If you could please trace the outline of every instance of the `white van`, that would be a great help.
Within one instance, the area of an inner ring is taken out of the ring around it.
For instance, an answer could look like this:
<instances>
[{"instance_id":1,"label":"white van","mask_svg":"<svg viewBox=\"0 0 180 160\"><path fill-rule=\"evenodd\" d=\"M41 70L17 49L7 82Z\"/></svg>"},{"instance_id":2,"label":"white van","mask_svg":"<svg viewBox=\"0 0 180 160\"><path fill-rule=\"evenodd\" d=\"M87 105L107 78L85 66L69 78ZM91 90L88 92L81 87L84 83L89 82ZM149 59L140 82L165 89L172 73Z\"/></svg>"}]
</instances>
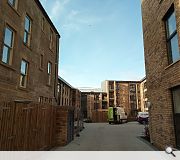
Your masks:
<instances>
[{"instance_id":1,"label":"white van","mask_svg":"<svg viewBox=\"0 0 180 160\"><path fill-rule=\"evenodd\" d=\"M120 123L124 122L127 122L127 116L125 112L123 107L117 107L117 121L122 122Z\"/></svg>"}]
</instances>

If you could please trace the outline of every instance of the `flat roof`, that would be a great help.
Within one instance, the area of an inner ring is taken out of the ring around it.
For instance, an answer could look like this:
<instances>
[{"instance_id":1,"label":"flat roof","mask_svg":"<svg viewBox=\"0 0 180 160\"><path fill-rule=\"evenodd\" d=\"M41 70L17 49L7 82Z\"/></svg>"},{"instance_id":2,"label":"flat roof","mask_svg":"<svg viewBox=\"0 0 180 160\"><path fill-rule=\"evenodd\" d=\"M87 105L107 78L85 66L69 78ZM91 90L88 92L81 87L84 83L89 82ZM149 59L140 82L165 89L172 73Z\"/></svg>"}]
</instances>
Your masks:
<instances>
[{"instance_id":1,"label":"flat roof","mask_svg":"<svg viewBox=\"0 0 180 160\"><path fill-rule=\"evenodd\" d=\"M125 83L140 83L142 81L132 81L120 80L104 80L107 81L112 81Z\"/></svg>"}]
</instances>

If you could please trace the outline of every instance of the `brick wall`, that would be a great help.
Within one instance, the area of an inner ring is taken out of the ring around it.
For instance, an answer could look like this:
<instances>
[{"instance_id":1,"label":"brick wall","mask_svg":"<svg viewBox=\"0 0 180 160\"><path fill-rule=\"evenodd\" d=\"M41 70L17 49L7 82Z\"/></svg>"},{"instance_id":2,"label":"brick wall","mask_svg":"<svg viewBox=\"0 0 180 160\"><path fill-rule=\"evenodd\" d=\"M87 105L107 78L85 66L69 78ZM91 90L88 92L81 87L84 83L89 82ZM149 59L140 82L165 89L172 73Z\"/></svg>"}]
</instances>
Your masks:
<instances>
[{"instance_id":1,"label":"brick wall","mask_svg":"<svg viewBox=\"0 0 180 160\"><path fill-rule=\"evenodd\" d=\"M58 58L58 52L59 38L56 31L50 21L44 13L42 8L38 6L39 2L38 0L34 0L18 1L17 9L14 9L9 5L7 0L2 0L4 1L0 1L0 55L0 100L8 100L21 99L37 101L39 97L47 97L53 99L56 97L57 76L58 68L57 64ZM8 24L14 31L14 40L13 49L12 64L10 65L3 63L2 60L3 46L4 36L3 38L5 28ZM32 19L30 47L26 46L23 41L24 33L24 24L26 13ZM28 62L28 68L27 87L25 88L20 87L20 68L22 58ZM48 84L47 63L50 61L52 63L51 82L50 86ZM53 32L53 45L52 49L49 48L50 40L49 41L50 27ZM44 32L42 29L41 24L43 16L45 20L44 28ZM43 65L44 66L40 67L40 58L43 54Z\"/></svg>"},{"instance_id":2,"label":"brick wall","mask_svg":"<svg viewBox=\"0 0 180 160\"><path fill-rule=\"evenodd\" d=\"M180 61L170 65L168 63L168 57L167 53L168 53L166 42L166 37L165 24L163 20L162 20L165 15L173 3L174 3L176 18L178 37L179 41L180 39L180 18L179 20L180 15L179 0L164 0L160 3L156 0L142 0L142 12L144 39L144 46L145 60L147 83L147 92L148 98L152 105L150 111L150 126L151 140L154 144L156 146L160 149L164 149L168 145L176 146L173 115L173 109L171 89L176 86L180 85ZM180 40L178 45L180 46Z\"/></svg>"},{"instance_id":3,"label":"brick wall","mask_svg":"<svg viewBox=\"0 0 180 160\"><path fill-rule=\"evenodd\" d=\"M73 128L74 130L74 124L73 117L70 121L69 116L70 116L74 114L74 108L72 107L66 106L68 107L56 107L56 124L55 143L56 146L63 146L67 144L72 140L73 140L74 133Z\"/></svg>"}]
</instances>

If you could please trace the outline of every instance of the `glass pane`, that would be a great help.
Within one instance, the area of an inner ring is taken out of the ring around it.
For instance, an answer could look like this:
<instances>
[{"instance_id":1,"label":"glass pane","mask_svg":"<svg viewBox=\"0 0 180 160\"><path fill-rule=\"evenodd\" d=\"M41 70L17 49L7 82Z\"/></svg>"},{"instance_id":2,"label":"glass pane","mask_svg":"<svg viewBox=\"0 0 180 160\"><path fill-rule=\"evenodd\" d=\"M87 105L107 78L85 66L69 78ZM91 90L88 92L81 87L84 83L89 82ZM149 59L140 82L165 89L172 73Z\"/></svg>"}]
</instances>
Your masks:
<instances>
[{"instance_id":1,"label":"glass pane","mask_svg":"<svg viewBox=\"0 0 180 160\"><path fill-rule=\"evenodd\" d=\"M15 6L15 0L8 0L9 3L13 6Z\"/></svg>"},{"instance_id":2,"label":"glass pane","mask_svg":"<svg viewBox=\"0 0 180 160\"><path fill-rule=\"evenodd\" d=\"M28 34L25 30L24 35L24 43L27 44L28 40Z\"/></svg>"},{"instance_id":3,"label":"glass pane","mask_svg":"<svg viewBox=\"0 0 180 160\"><path fill-rule=\"evenodd\" d=\"M169 17L167 21L168 25L168 36L170 36L176 29L176 22L175 13L173 12L170 17Z\"/></svg>"},{"instance_id":4,"label":"glass pane","mask_svg":"<svg viewBox=\"0 0 180 160\"><path fill-rule=\"evenodd\" d=\"M25 86L25 77L26 76L22 75L20 77L20 86Z\"/></svg>"},{"instance_id":5,"label":"glass pane","mask_svg":"<svg viewBox=\"0 0 180 160\"><path fill-rule=\"evenodd\" d=\"M51 63L48 62L48 74L51 74Z\"/></svg>"},{"instance_id":6,"label":"glass pane","mask_svg":"<svg viewBox=\"0 0 180 160\"><path fill-rule=\"evenodd\" d=\"M21 74L26 75L27 63L28 62L22 61L21 64Z\"/></svg>"},{"instance_id":7,"label":"glass pane","mask_svg":"<svg viewBox=\"0 0 180 160\"><path fill-rule=\"evenodd\" d=\"M178 43L178 39L177 34L171 39L170 43L171 41L171 48L172 60L173 62L177 61L180 57L179 48Z\"/></svg>"},{"instance_id":8,"label":"glass pane","mask_svg":"<svg viewBox=\"0 0 180 160\"><path fill-rule=\"evenodd\" d=\"M174 109L175 114L176 113L180 113L180 88L173 90L173 97Z\"/></svg>"},{"instance_id":9,"label":"glass pane","mask_svg":"<svg viewBox=\"0 0 180 160\"><path fill-rule=\"evenodd\" d=\"M30 30L30 20L28 16L26 16L25 21L25 30L29 32Z\"/></svg>"},{"instance_id":10,"label":"glass pane","mask_svg":"<svg viewBox=\"0 0 180 160\"><path fill-rule=\"evenodd\" d=\"M5 35L4 42L7 46L12 47L12 42L13 32L8 28L6 28L5 31Z\"/></svg>"},{"instance_id":11,"label":"glass pane","mask_svg":"<svg viewBox=\"0 0 180 160\"><path fill-rule=\"evenodd\" d=\"M8 47L4 46L3 49L2 61L5 63L9 63L9 52L10 52Z\"/></svg>"}]
</instances>

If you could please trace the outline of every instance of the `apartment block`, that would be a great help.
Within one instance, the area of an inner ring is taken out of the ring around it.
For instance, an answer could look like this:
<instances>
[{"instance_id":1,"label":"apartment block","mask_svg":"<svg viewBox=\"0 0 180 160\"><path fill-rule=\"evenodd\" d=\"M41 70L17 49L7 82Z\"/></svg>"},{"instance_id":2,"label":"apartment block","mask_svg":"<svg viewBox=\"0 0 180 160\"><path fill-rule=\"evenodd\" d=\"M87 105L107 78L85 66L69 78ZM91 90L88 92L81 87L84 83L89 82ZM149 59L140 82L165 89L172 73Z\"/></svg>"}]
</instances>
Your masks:
<instances>
[{"instance_id":1,"label":"apartment block","mask_svg":"<svg viewBox=\"0 0 180 160\"><path fill-rule=\"evenodd\" d=\"M137 114L139 108L141 104L140 103L140 95L139 97L140 91L140 81L121 81L107 80L103 82L102 83L102 91L107 93L107 106L109 107L113 107L118 106L123 107L129 118L135 118Z\"/></svg>"},{"instance_id":2,"label":"apartment block","mask_svg":"<svg viewBox=\"0 0 180 160\"><path fill-rule=\"evenodd\" d=\"M97 111L107 110L108 109L107 102L107 93L103 92L96 91L96 92L90 90L88 91L82 91L81 94L82 99L81 100L81 106L84 114L84 118L86 118L91 119L92 117L92 111L96 110Z\"/></svg>"},{"instance_id":3,"label":"apartment block","mask_svg":"<svg viewBox=\"0 0 180 160\"><path fill-rule=\"evenodd\" d=\"M87 95L87 119L92 120L93 112L92 114L93 110L95 110L95 104L94 99L94 95Z\"/></svg>"},{"instance_id":4,"label":"apartment block","mask_svg":"<svg viewBox=\"0 0 180 160\"><path fill-rule=\"evenodd\" d=\"M142 0L142 12L143 28L144 44L145 64L146 68L147 88L147 94L149 103L150 123L150 133L151 141L154 145L160 149L164 150L165 146L171 146L175 147L180 148L180 54L179 50L180 44L180 0Z\"/></svg>"},{"instance_id":5,"label":"apartment block","mask_svg":"<svg viewBox=\"0 0 180 160\"><path fill-rule=\"evenodd\" d=\"M2 0L0 3L0 101L4 101L25 100L38 102L46 102L56 104L57 100L58 67L59 51L59 40L60 36L57 30L39 1L40 0Z\"/></svg>"},{"instance_id":6,"label":"apartment block","mask_svg":"<svg viewBox=\"0 0 180 160\"><path fill-rule=\"evenodd\" d=\"M140 95L139 93L140 99L140 103L141 105L139 106L142 106L138 108L138 110L144 112L148 112L148 108L147 103L148 102L147 93L146 78L147 77L143 78L140 82L141 82L140 85Z\"/></svg>"}]
</instances>

